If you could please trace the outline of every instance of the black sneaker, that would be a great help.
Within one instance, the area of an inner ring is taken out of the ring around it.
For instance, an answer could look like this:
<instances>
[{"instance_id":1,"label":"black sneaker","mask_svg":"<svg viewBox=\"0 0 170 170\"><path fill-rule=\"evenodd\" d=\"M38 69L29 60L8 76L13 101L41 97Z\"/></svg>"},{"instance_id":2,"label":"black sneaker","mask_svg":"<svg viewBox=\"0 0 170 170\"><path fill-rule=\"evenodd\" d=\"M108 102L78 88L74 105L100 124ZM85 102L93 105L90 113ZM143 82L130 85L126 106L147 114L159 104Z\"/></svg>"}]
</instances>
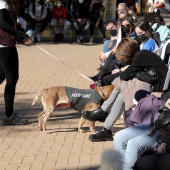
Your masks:
<instances>
[{"instance_id":1,"label":"black sneaker","mask_svg":"<svg viewBox=\"0 0 170 170\"><path fill-rule=\"evenodd\" d=\"M90 135L89 138L90 141L94 142L109 141L113 141L112 132L111 130L108 130L104 128L105 129L103 129L95 134Z\"/></svg>"},{"instance_id":2,"label":"black sneaker","mask_svg":"<svg viewBox=\"0 0 170 170\"><path fill-rule=\"evenodd\" d=\"M59 34L59 42L63 42L64 38L64 34Z\"/></svg>"},{"instance_id":3,"label":"black sneaker","mask_svg":"<svg viewBox=\"0 0 170 170\"><path fill-rule=\"evenodd\" d=\"M90 79L94 81L94 82L99 81L99 74L96 75L92 77L88 76Z\"/></svg>"},{"instance_id":4,"label":"black sneaker","mask_svg":"<svg viewBox=\"0 0 170 170\"><path fill-rule=\"evenodd\" d=\"M27 119L23 119L19 117L18 117L16 113L12 113L14 114L9 118L6 117L6 115L3 119L2 124L5 125L24 125L28 123L28 120Z\"/></svg>"},{"instance_id":5,"label":"black sneaker","mask_svg":"<svg viewBox=\"0 0 170 170\"><path fill-rule=\"evenodd\" d=\"M55 34L55 42L59 42L59 34Z\"/></svg>"}]
</instances>

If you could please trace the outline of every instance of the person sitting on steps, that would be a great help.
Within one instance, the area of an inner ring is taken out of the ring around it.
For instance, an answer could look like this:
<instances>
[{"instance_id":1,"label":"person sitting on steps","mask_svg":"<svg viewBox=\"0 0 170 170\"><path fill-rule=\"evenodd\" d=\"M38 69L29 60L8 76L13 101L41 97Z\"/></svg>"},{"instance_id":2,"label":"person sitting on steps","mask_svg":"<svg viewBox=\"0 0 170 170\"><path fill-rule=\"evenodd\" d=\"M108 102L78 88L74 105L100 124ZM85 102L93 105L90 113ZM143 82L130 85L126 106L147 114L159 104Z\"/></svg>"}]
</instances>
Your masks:
<instances>
[{"instance_id":1,"label":"person sitting on steps","mask_svg":"<svg viewBox=\"0 0 170 170\"><path fill-rule=\"evenodd\" d=\"M64 35L68 30L70 27L70 22L65 18L67 17L66 12L66 8L62 6L62 0L56 0L56 4L52 9L52 14L51 25L55 28L53 28L55 36L55 41L58 42L62 42L64 39ZM62 30L62 26L64 25L64 27ZM61 27L58 27L59 26Z\"/></svg>"},{"instance_id":2,"label":"person sitting on steps","mask_svg":"<svg viewBox=\"0 0 170 170\"><path fill-rule=\"evenodd\" d=\"M127 111L132 108L132 103L134 96L137 91L141 89L149 91L158 91L158 92L162 91L168 69L164 61L157 55L147 50L140 50L139 44L135 40L127 39L122 39L117 48L116 53L116 57L120 60L125 61L129 66L124 67L119 70L117 69L114 70L114 72L120 75L111 83L115 86L110 96L102 105L101 108L94 111L88 111L83 113L82 116L86 119L92 121L99 121L103 120L104 124L103 129L95 134L90 135L88 140L95 142L103 141L107 141L113 140L112 133L111 129L113 125L123 112L123 111ZM153 84L148 82L144 80L139 80L134 76L143 68L154 68L157 73L157 78L158 76L157 82Z\"/></svg>"}]
</instances>

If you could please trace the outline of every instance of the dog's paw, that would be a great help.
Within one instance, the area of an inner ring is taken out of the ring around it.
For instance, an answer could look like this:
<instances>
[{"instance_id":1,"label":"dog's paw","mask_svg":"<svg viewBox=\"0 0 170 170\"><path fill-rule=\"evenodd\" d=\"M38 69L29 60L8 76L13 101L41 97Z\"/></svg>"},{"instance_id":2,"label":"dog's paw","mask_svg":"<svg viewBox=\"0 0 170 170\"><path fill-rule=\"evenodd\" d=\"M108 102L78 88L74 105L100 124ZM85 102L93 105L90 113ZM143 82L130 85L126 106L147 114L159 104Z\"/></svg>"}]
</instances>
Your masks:
<instances>
[{"instance_id":1,"label":"dog's paw","mask_svg":"<svg viewBox=\"0 0 170 170\"><path fill-rule=\"evenodd\" d=\"M96 129L94 128L90 128L91 133L92 132L96 132Z\"/></svg>"},{"instance_id":2,"label":"dog's paw","mask_svg":"<svg viewBox=\"0 0 170 170\"><path fill-rule=\"evenodd\" d=\"M43 131L44 134L51 134L51 132L47 131Z\"/></svg>"},{"instance_id":3,"label":"dog's paw","mask_svg":"<svg viewBox=\"0 0 170 170\"><path fill-rule=\"evenodd\" d=\"M78 132L81 133L86 133L86 131L85 130L81 128L82 129L78 129Z\"/></svg>"},{"instance_id":4,"label":"dog's paw","mask_svg":"<svg viewBox=\"0 0 170 170\"><path fill-rule=\"evenodd\" d=\"M44 131L43 130L41 126L38 126L38 128L40 131Z\"/></svg>"}]
</instances>

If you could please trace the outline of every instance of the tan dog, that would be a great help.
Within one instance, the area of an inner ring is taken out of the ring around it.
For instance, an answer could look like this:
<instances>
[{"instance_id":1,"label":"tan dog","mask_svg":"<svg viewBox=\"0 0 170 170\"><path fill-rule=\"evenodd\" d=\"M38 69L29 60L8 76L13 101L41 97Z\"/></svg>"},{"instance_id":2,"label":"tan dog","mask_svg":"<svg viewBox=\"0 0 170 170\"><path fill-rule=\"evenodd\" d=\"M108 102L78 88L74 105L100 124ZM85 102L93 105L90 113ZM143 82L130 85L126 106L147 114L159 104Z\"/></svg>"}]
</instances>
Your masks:
<instances>
[{"instance_id":1,"label":"tan dog","mask_svg":"<svg viewBox=\"0 0 170 170\"><path fill-rule=\"evenodd\" d=\"M42 99L43 111L38 115L39 129L45 133L46 134L50 132L46 131L46 123L48 119L51 115L55 108L67 108L69 103L69 99L66 92L66 88L70 88L72 87L59 86L56 86L52 87L44 89L37 94L33 101L32 105L34 105L37 100L41 97ZM99 94L101 97L103 101L109 98L110 94L114 88L113 84L108 86L98 87L97 88L92 90ZM96 100L96 102L85 104L85 106L80 112L88 111L92 111L97 109L101 106L100 105ZM85 123L85 119L82 117L81 117L78 124L78 131L82 133L85 132L82 128L83 124ZM94 132L95 130L95 122L90 122L90 130ZM77 110L73 105L69 106L73 108L76 110ZM82 97L78 96L80 101L81 101ZM80 90L82 89L78 89L76 90ZM86 94L85 98L87 96Z\"/></svg>"}]
</instances>

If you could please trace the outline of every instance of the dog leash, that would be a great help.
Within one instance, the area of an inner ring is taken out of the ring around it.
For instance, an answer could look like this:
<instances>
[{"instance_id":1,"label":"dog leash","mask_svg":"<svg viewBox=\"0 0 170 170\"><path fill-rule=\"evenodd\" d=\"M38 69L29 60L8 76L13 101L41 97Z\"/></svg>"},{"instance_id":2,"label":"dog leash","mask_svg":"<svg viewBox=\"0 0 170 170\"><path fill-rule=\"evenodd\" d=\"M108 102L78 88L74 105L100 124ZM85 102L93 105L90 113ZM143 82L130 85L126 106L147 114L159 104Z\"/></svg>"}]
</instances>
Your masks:
<instances>
[{"instance_id":1,"label":"dog leash","mask_svg":"<svg viewBox=\"0 0 170 170\"><path fill-rule=\"evenodd\" d=\"M39 45L35 44L35 46L47 54L61 63L71 69L75 71L73 72L75 72L84 78L92 82L93 82L91 79L86 76L75 69L70 66L66 64L61 60L56 57L41 47Z\"/></svg>"}]
</instances>

